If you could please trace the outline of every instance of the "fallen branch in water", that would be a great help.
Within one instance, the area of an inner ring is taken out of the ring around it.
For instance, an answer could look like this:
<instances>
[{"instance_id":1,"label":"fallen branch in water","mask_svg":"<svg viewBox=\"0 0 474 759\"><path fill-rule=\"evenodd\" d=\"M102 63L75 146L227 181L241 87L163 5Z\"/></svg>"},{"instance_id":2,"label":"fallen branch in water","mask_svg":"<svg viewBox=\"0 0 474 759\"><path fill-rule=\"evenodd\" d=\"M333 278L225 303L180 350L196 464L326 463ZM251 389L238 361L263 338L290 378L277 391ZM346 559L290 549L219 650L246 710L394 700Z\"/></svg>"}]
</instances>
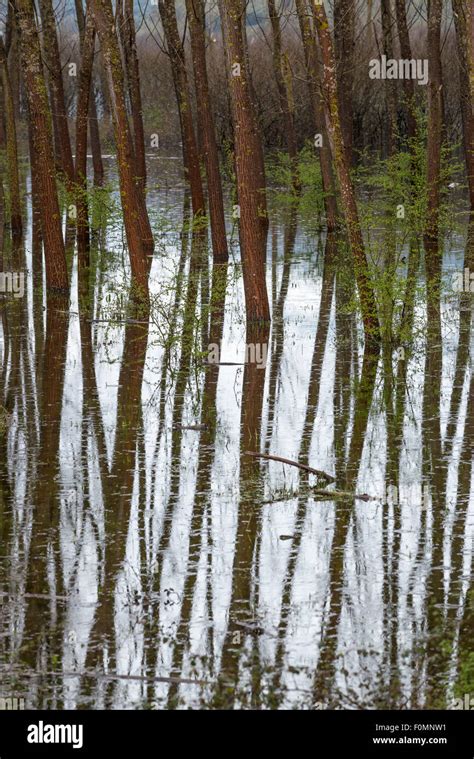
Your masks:
<instances>
[{"instance_id":1,"label":"fallen branch in water","mask_svg":"<svg viewBox=\"0 0 474 759\"><path fill-rule=\"evenodd\" d=\"M244 455L249 455L258 458L280 462L303 470L320 478L324 478L329 482L335 482L335 477L323 471L315 469L309 466L281 457L269 454L265 454L256 452L246 451Z\"/></svg>"},{"instance_id":2,"label":"fallen branch in water","mask_svg":"<svg viewBox=\"0 0 474 759\"><path fill-rule=\"evenodd\" d=\"M274 498L265 500L260 503L263 505L267 505L303 497L309 497L317 496L317 501L330 500L339 500L353 498L367 502L378 500L367 494L358 494L350 491L326 490L309 487L309 488L302 491L283 493L276 493Z\"/></svg>"}]
</instances>

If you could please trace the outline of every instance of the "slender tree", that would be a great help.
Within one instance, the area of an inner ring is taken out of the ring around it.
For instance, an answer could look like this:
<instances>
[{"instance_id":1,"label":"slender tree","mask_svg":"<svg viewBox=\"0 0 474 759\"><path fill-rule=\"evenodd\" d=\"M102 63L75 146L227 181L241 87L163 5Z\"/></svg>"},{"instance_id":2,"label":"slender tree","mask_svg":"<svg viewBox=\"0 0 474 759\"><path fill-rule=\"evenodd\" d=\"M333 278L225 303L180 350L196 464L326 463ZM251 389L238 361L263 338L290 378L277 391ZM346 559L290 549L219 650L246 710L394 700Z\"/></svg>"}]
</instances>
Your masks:
<instances>
[{"instance_id":1,"label":"slender tree","mask_svg":"<svg viewBox=\"0 0 474 759\"><path fill-rule=\"evenodd\" d=\"M298 154L294 115L294 105L291 84L291 72L287 58L283 52L281 28L281 12L277 11L275 0L268 0L269 16L272 30L273 48L273 67L278 91L280 107L283 118L288 153L291 166L293 188L296 194L300 192L300 182L298 174Z\"/></svg>"},{"instance_id":2,"label":"slender tree","mask_svg":"<svg viewBox=\"0 0 474 759\"><path fill-rule=\"evenodd\" d=\"M170 58L177 100L180 113L180 119L185 167L185 172L190 185L193 213L195 217L205 214L205 205L198 151L192 113L184 49L179 32L174 0L159 0L159 8L165 36L168 54Z\"/></svg>"},{"instance_id":3,"label":"slender tree","mask_svg":"<svg viewBox=\"0 0 474 759\"><path fill-rule=\"evenodd\" d=\"M147 213L137 188L133 145L127 115L124 91L123 72L118 39L110 0L91 0L91 8L95 25L101 44L103 57L108 79L108 86L117 152L122 208L131 264L132 276L142 298L146 299L148 295L149 256L153 242Z\"/></svg>"},{"instance_id":4,"label":"slender tree","mask_svg":"<svg viewBox=\"0 0 474 759\"><path fill-rule=\"evenodd\" d=\"M341 117L341 126L344 144L347 154L347 161L351 166L353 147L353 100L354 72L355 24L355 0L334 0L334 41L337 69L339 101L339 106Z\"/></svg>"},{"instance_id":5,"label":"slender tree","mask_svg":"<svg viewBox=\"0 0 474 759\"><path fill-rule=\"evenodd\" d=\"M412 51L409 34L406 7L406 0L395 0L396 14L400 50L402 59L408 60L412 59ZM416 122L415 107L414 80L408 77L403 79L403 84L406 112L407 136L409 140L415 137L416 133Z\"/></svg>"},{"instance_id":6,"label":"slender tree","mask_svg":"<svg viewBox=\"0 0 474 759\"><path fill-rule=\"evenodd\" d=\"M223 264L228 258L228 252L224 213L224 206L215 128L214 117L209 89L206 58L205 23L205 7L204 0L186 0L186 5L190 34L199 129L203 143L202 147L207 179L207 187L212 243L214 262Z\"/></svg>"},{"instance_id":7,"label":"slender tree","mask_svg":"<svg viewBox=\"0 0 474 759\"><path fill-rule=\"evenodd\" d=\"M330 135L327 129L322 88L322 77L321 68L318 61L318 52L316 46L316 39L312 28L311 13L307 4L307 0L296 0L296 7L302 40L310 98L313 114L314 125L316 132L316 137L320 136L322 143L317 146L321 171L327 227L329 231L335 230L338 222L336 191L330 144Z\"/></svg>"},{"instance_id":8,"label":"slender tree","mask_svg":"<svg viewBox=\"0 0 474 759\"><path fill-rule=\"evenodd\" d=\"M254 171L258 179L261 208L260 213L260 220L262 228L262 232L265 239L265 247L269 227L269 223L266 194L266 177L262 127L260 117L260 101L255 90L252 73L247 33L248 28L246 11L248 3L244 0L240 16L241 22L241 36L243 47L243 65L246 69L246 80L248 84L248 89L252 105L251 113L254 123L254 127L249 136L251 143L251 148L254 159Z\"/></svg>"},{"instance_id":9,"label":"slender tree","mask_svg":"<svg viewBox=\"0 0 474 759\"><path fill-rule=\"evenodd\" d=\"M44 57L47 69L50 88L51 109L53 114L53 125L56 132L56 139L60 154L61 168L69 185L72 186L74 179L74 168L66 107L58 38L52 0L38 0L41 14Z\"/></svg>"},{"instance_id":10,"label":"slender tree","mask_svg":"<svg viewBox=\"0 0 474 759\"><path fill-rule=\"evenodd\" d=\"M3 39L4 38L0 37L0 69L5 111L6 142L7 154L7 164L8 182L10 194L10 217L11 229L13 238L19 238L22 234L22 223L20 189L18 161L17 141L14 102L10 79L6 52Z\"/></svg>"},{"instance_id":11,"label":"slender tree","mask_svg":"<svg viewBox=\"0 0 474 759\"><path fill-rule=\"evenodd\" d=\"M324 5L312 5L316 27L321 48L324 70L325 102L327 121L330 134L334 162L340 189L342 206L352 254L357 282L366 339L375 344L380 341L380 332L376 300L366 257L354 188L347 161L339 115L336 69L332 39Z\"/></svg>"},{"instance_id":12,"label":"slender tree","mask_svg":"<svg viewBox=\"0 0 474 759\"><path fill-rule=\"evenodd\" d=\"M247 317L248 322L269 321L270 315L265 276L266 244L266 237L261 219L266 213L266 206L258 174L255 170L255 157L253 147L259 136L256 132L256 125L245 58L242 24L244 5L242 1L218 0L226 54L235 150L235 166L237 185L238 202L240 211L240 232L241 250Z\"/></svg>"},{"instance_id":13,"label":"slender tree","mask_svg":"<svg viewBox=\"0 0 474 759\"><path fill-rule=\"evenodd\" d=\"M388 116L388 129L387 152L389 156L393 155L396 148L397 116L397 99L396 80L386 79L385 84L386 99ZM383 39L383 50L387 59L393 59L394 55L393 42L393 22L391 10L391 0L381 0L382 29Z\"/></svg>"},{"instance_id":14,"label":"slender tree","mask_svg":"<svg viewBox=\"0 0 474 759\"><path fill-rule=\"evenodd\" d=\"M15 5L13 0L7 3L8 8L5 29L5 48L8 61L9 71L9 76L11 85L14 107L15 118L17 122L20 120L20 77L19 54L19 37L15 13Z\"/></svg>"},{"instance_id":15,"label":"slender tree","mask_svg":"<svg viewBox=\"0 0 474 759\"><path fill-rule=\"evenodd\" d=\"M441 35L442 0L430 0L428 7L428 50L429 72L428 107L427 179L428 197L424 236L425 262L427 278L428 298L428 329L436 329L440 334L439 311L437 303L441 281L441 256L439 246L439 218L442 129L443 115L442 96L442 77L440 39Z\"/></svg>"},{"instance_id":16,"label":"slender tree","mask_svg":"<svg viewBox=\"0 0 474 759\"><path fill-rule=\"evenodd\" d=\"M145 153L144 130L142 112L142 104L138 56L137 52L135 23L133 12L133 0L119 0L120 14L118 18L119 28L126 70L126 80L128 88L133 130L135 157L135 167L137 180L143 192L146 184L146 166Z\"/></svg>"},{"instance_id":17,"label":"slender tree","mask_svg":"<svg viewBox=\"0 0 474 759\"><path fill-rule=\"evenodd\" d=\"M88 265L89 261L89 235L87 189L87 139L88 121L95 39L95 29L89 6L86 13L81 49L82 58L79 76L76 112L76 145L75 168L77 237L79 254L79 264Z\"/></svg>"},{"instance_id":18,"label":"slender tree","mask_svg":"<svg viewBox=\"0 0 474 759\"><path fill-rule=\"evenodd\" d=\"M46 90L38 33L35 20L33 0L16 0L16 8L21 50L23 79L27 96L29 116L32 133L32 145L36 157L35 162L38 185L41 191L41 199L40 210L46 269L46 278L48 289L67 292L68 282L64 244L62 235L61 220L55 176L55 168L51 129L51 117Z\"/></svg>"},{"instance_id":19,"label":"slender tree","mask_svg":"<svg viewBox=\"0 0 474 759\"><path fill-rule=\"evenodd\" d=\"M94 185L99 186L103 185L104 174L104 170L102 158L101 145L96 97L92 78L91 85L91 91L89 101L89 111L88 120L94 177ZM79 32L81 51L81 55L85 29L85 16L82 4L82 0L75 0L76 16Z\"/></svg>"},{"instance_id":20,"label":"slender tree","mask_svg":"<svg viewBox=\"0 0 474 759\"><path fill-rule=\"evenodd\" d=\"M466 0L452 0L454 15L459 63L459 71L461 115L463 130L463 140L469 188L471 209L474 208L474 124L473 105L471 87L471 81L474 77L474 66L472 56L472 36L469 40L469 31L473 36L470 3Z\"/></svg>"}]
</instances>

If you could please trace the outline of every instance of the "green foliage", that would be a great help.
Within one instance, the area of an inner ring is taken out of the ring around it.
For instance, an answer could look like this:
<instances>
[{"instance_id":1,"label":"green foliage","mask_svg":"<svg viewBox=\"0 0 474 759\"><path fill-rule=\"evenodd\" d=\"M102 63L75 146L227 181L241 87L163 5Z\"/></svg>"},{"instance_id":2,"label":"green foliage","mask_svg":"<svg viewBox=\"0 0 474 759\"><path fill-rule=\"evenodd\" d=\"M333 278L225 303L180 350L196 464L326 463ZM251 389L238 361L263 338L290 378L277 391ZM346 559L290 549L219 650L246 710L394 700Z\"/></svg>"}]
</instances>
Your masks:
<instances>
[{"instance_id":1,"label":"green foliage","mask_svg":"<svg viewBox=\"0 0 474 759\"><path fill-rule=\"evenodd\" d=\"M324 222L324 195L319 160L312 145L309 141L300 152L298 158L298 173L301 184L301 195L295 194L292 185L292 170L289 155L285 152L279 151L272 154L267 161L266 168L270 209L277 213L284 209L297 205L299 213L299 219L303 227L309 229L320 228Z\"/></svg>"},{"instance_id":2,"label":"green foliage","mask_svg":"<svg viewBox=\"0 0 474 759\"><path fill-rule=\"evenodd\" d=\"M460 663L458 677L454 689L454 694L456 698L464 698L465 694L474 694L474 651L466 652L465 653Z\"/></svg>"},{"instance_id":3,"label":"green foliage","mask_svg":"<svg viewBox=\"0 0 474 759\"><path fill-rule=\"evenodd\" d=\"M389 158L377 160L372 156L363 155L353 174L358 196L361 225L368 236L372 254L377 253L373 246L381 244L376 235L370 234L378 230L394 226L402 243L412 236L422 238L426 220L428 189L426 181L427 171L426 138L426 121L420 118L420 125L418 137L412 141L407 151L399 151ZM456 156L460 146L444 144L442 150L440 183L441 191L440 214L440 234L453 230L453 222L459 210L452 194L447 189L447 185L455 176L458 180L463 168ZM397 213L403 207L404 217Z\"/></svg>"}]
</instances>

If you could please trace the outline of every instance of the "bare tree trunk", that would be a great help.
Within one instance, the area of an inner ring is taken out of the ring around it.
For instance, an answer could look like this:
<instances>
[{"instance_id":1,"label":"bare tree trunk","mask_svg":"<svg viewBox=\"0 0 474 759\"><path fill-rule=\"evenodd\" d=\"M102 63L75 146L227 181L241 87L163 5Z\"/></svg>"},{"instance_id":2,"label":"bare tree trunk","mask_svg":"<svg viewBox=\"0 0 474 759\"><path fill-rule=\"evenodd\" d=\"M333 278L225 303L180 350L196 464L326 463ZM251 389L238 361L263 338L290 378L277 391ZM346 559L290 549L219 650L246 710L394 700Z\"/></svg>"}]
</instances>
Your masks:
<instances>
[{"instance_id":1,"label":"bare tree trunk","mask_svg":"<svg viewBox=\"0 0 474 759\"><path fill-rule=\"evenodd\" d=\"M104 179L104 169L102 157L98 115L96 97L94 85L92 79L89 113L89 130L92 158L94 178L94 186L102 186Z\"/></svg>"},{"instance_id":2,"label":"bare tree trunk","mask_svg":"<svg viewBox=\"0 0 474 759\"><path fill-rule=\"evenodd\" d=\"M441 93L442 83L440 42L441 36L441 20L442 0L430 0L428 11L428 55L430 78L428 94L428 120L427 175L428 200L424 238L427 270L437 278L441 271L441 262L439 254L439 214L442 125L442 97Z\"/></svg>"},{"instance_id":3,"label":"bare tree trunk","mask_svg":"<svg viewBox=\"0 0 474 759\"><path fill-rule=\"evenodd\" d=\"M321 135L322 144L318 149L324 195L324 200L328 232L337 229L337 206L335 182L332 164L331 151L329 136L326 126L326 119L323 98L320 68L318 62L316 43L313 32L310 12L306 0L296 0L296 6L303 44L310 96L313 112L316 132Z\"/></svg>"},{"instance_id":4,"label":"bare tree trunk","mask_svg":"<svg viewBox=\"0 0 474 759\"><path fill-rule=\"evenodd\" d=\"M324 72L324 81L326 94L325 103L327 111L327 120L332 140L333 158L339 182L344 215L352 253L362 312L366 342L380 343L380 330L375 296L366 257L355 194L344 147L339 115L336 69L332 40L326 13L323 5L313 5L313 12L322 53Z\"/></svg>"},{"instance_id":5,"label":"bare tree trunk","mask_svg":"<svg viewBox=\"0 0 474 759\"><path fill-rule=\"evenodd\" d=\"M131 264L132 276L139 295L146 300L148 296L148 281L149 263L147 259L149 248L148 233L143 234L142 221L143 208L140 203L139 194L135 181L135 165L132 140L126 110L122 67L119 47L110 0L91 0L91 8L95 25L101 44L107 78L117 152L122 208Z\"/></svg>"},{"instance_id":6,"label":"bare tree trunk","mask_svg":"<svg viewBox=\"0 0 474 759\"><path fill-rule=\"evenodd\" d=\"M202 149L206 171L213 256L215 263L225 263L228 259L228 252L225 223L223 197L213 111L212 107L207 74L205 36L205 11L204 0L186 0L186 5L190 30L194 77L199 128L202 138Z\"/></svg>"},{"instance_id":7,"label":"bare tree trunk","mask_svg":"<svg viewBox=\"0 0 474 759\"><path fill-rule=\"evenodd\" d=\"M3 89L4 88L0 87L0 150L4 150L6 147L6 126L4 122L5 104L5 99Z\"/></svg>"},{"instance_id":8,"label":"bare tree trunk","mask_svg":"<svg viewBox=\"0 0 474 759\"><path fill-rule=\"evenodd\" d=\"M137 182L144 192L146 183L146 168L144 134L140 85L139 65L136 44L136 35L133 11L133 0L119 0L122 6L120 33L127 75L126 79L128 86L133 129Z\"/></svg>"},{"instance_id":9,"label":"bare tree trunk","mask_svg":"<svg viewBox=\"0 0 474 759\"><path fill-rule=\"evenodd\" d=\"M90 142L92 157L94 177L94 185L99 186L103 185L104 174L104 170L102 158L97 106L92 77L88 117ZM76 14L81 44L82 47L85 28L85 17L82 5L82 0L75 0Z\"/></svg>"},{"instance_id":10,"label":"bare tree trunk","mask_svg":"<svg viewBox=\"0 0 474 759\"><path fill-rule=\"evenodd\" d=\"M459 62L460 95L461 103L461 112L463 131L463 139L471 208L474 208L474 124L473 103L471 89L471 80L474 76L474 64L472 56L472 39L467 38L472 29L472 12L469 8L470 3L466 0L452 0L456 33Z\"/></svg>"},{"instance_id":11,"label":"bare tree trunk","mask_svg":"<svg viewBox=\"0 0 474 759\"><path fill-rule=\"evenodd\" d=\"M61 166L67 181L71 187L74 182L74 168L65 102L64 89L61 66L61 60L52 0L39 0L41 15L44 53L51 89L51 108L55 117L53 122L57 131L56 139L60 150Z\"/></svg>"},{"instance_id":12,"label":"bare tree trunk","mask_svg":"<svg viewBox=\"0 0 474 759\"><path fill-rule=\"evenodd\" d=\"M13 239L17 239L21 238L22 232L22 222L20 188L17 148L17 138L15 120L14 104L7 61L7 57L2 36L0 39L0 62L5 110L6 141L7 155L7 166L8 180L10 195L10 212L11 230Z\"/></svg>"},{"instance_id":13,"label":"bare tree trunk","mask_svg":"<svg viewBox=\"0 0 474 759\"><path fill-rule=\"evenodd\" d=\"M250 135L254 160L254 172L258 175L261 203L260 219L266 247L269 225L266 194L266 177L265 166L262 131L259 119L259 101L253 83L248 46L247 34L246 11L248 3L244 0L242 4L241 24L242 28L243 58L243 64L246 69L246 79L248 83L250 97L252 105L252 115L254 122L254 128Z\"/></svg>"},{"instance_id":14,"label":"bare tree trunk","mask_svg":"<svg viewBox=\"0 0 474 759\"><path fill-rule=\"evenodd\" d=\"M45 256L47 285L49 289L65 292L68 290L68 280L60 213L55 176L55 169L50 122L51 118L47 96L38 34L35 22L33 0L16 0L16 7L20 41L23 77L28 101L29 117L32 129L32 141L36 157L37 178L41 193L41 222Z\"/></svg>"},{"instance_id":15,"label":"bare tree trunk","mask_svg":"<svg viewBox=\"0 0 474 759\"><path fill-rule=\"evenodd\" d=\"M170 57L180 115L180 119L182 132L183 150L185 157L185 172L190 185L193 213L195 217L205 214L205 206L196 137L194 129L184 51L179 33L176 15L174 0L159 0L159 8L164 30L168 53Z\"/></svg>"},{"instance_id":16,"label":"bare tree trunk","mask_svg":"<svg viewBox=\"0 0 474 759\"><path fill-rule=\"evenodd\" d=\"M428 120L427 169L427 185L428 191L426 220L424 232L425 263L427 280L428 302L428 329L436 329L440 335L439 312L439 302L441 279L441 255L439 247L439 216L442 127L442 77L440 44L441 28L442 0L429 0L428 9L428 57L429 65Z\"/></svg>"},{"instance_id":17,"label":"bare tree trunk","mask_svg":"<svg viewBox=\"0 0 474 759\"><path fill-rule=\"evenodd\" d=\"M412 53L408 27L405 0L395 0L398 32L400 46L401 58L408 60L412 59ZM416 121L415 110L414 87L414 82L410 77L403 79L403 85L406 104L407 135L409 140L416 136Z\"/></svg>"},{"instance_id":18,"label":"bare tree trunk","mask_svg":"<svg viewBox=\"0 0 474 759\"><path fill-rule=\"evenodd\" d=\"M288 153L290 160L292 176L292 182L294 191L297 195L301 188L298 172L298 157L297 142L294 119L294 106L288 80L291 75L288 65L284 66L282 46L282 39L280 21L281 16L276 9L275 0L268 0L269 15L272 29L273 43L273 64L276 82L279 96L280 106L283 117Z\"/></svg>"},{"instance_id":19,"label":"bare tree trunk","mask_svg":"<svg viewBox=\"0 0 474 759\"><path fill-rule=\"evenodd\" d=\"M397 103L396 80L385 79L385 86L386 98L388 117L388 130L387 150L388 156L392 156L396 150L397 112ZM383 49L384 53L388 59L393 59L394 55L393 46L391 0L381 0L382 29L383 35Z\"/></svg>"},{"instance_id":20,"label":"bare tree trunk","mask_svg":"<svg viewBox=\"0 0 474 759\"><path fill-rule=\"evenodd\" d=\"M235 148L235 164L238 198L240 209L240 230L241 250L247 317L248 322L270 321L270 315L265 276L266 246L266 237L260 217L266 213L266 206L258 174L255 170L255 155L252 147L260 137L255 132L255 120L245 57L242 27L243 3L230 0L218 0L225 47Z\"/></svg>"},{"instance_id":21,"label":"bare tree trunk","mask_svg":"<svg viewBox=\"0 0 474 759\"><path fill-rule=\"evenodd\" d=\"M89 263L89 234L87 188L87 137L89 106L95 41L95 30L89 6L86 12L84 31L81 48L82 57L79 78L76 111L76 147L75 170L76 196L76 212L78 251L79 266L88 267Z\"/></svg>"},{"instance_id":22,"label":"bare tree trunk","mask_svg":"<svg viewBox=\"0 0 474 759\"><path fill-rule=\"evenodd\" d=\"M9 75L14 107L14 112L15 120L18 122L20 118L20 85L19 62L18 35L18 30L15 15L15 9L13 0L8 3L7 17L5 27L5 50L9 68Z\"/></svg>"},{"instance_id":23,"label":"bare tree trunk","mask_svg":"<svg viewBox=\"0 0 474 759\"><path fill-rule=\"evenodd\" d=\"M33 130L30 118L28 121L28 140L30 160L31 186L31 196L32 200L31 204L32 218L32 268L33 280L36 284L36 290L34 287L34 293L41 289L41 285L43 280L43 270L42 227L40 201L40 188L38 176L38 158L34 149Z\"/></svg>"},{"instance_id":24,"label":"bare tree trunk","mask_svg":"<svg viewBox=\"0 0 474 759\"><path fill-rule=\"evenodd\" d=\"M125 91L128 91L132 115L133 130L132 139L132 151L134 159L134 171L137 199L140 210L140 224L143 241L149 253L153 252L153 239L146 204L146 169L144 137L138 61L136 51L135 30L133 16L133 8L129 4L129 0L123 0L117 4L116 15L116 25L122 48L122 60ZM151 265L151 254L147 259L149 266Z\"/></svg>"},{"instance_id":25,"label":"bare tree trunk","mask_svg":"<svg viewBox=\"0 0 474 759\"><path fill-rule=\"evenodd\" d=\"M341 125L345 149L349 166L353 163L353 99L352 94L354 78L355 17L355 0L335 0L334 7L334 43L337 67L339 101L339 111L341 115Z\"/></svg>"}]
</instances>

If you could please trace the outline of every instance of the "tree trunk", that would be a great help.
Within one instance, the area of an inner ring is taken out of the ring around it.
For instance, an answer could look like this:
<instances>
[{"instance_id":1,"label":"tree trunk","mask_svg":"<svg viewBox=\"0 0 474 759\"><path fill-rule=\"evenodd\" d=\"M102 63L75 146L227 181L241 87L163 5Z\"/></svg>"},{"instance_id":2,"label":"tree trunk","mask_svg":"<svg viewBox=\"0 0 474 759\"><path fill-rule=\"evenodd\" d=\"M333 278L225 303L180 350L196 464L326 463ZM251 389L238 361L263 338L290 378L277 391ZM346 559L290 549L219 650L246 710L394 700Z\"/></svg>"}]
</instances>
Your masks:
<instances>
[{"instance_id":1,"label":"tree trunk","mask_svg":"<svg viewBox=\"0 0 474 759\"><path fill-rule=\"evenodd\" d=\"M313 12L322 53L324 72L324 82L326 94L325 105L327 112L327 120L332 140L334 162L340 186L341 198L359 292L366 343L378 344L380 340L380 330L375 295L366 258L355 193L345 152L339 115L336 70L332 41L324 6L320 5L313 5Z\"/></svg>"},{"instance_id":2,"label":"tree trunk","mask_svg":"<svg viewBox=\"0 0 474 759\"><path fill-rule=\"evenodd\" d=\"M268 7L273 39L273 64L276 82L278 90L281 111L283 116L284 126L288 152L291 168L293 189L296 194L299 194L301 187L298 172L298 157L297 142L294 119L294 107L287 80L292 75L289 70L289 66L284 67L282 47L282 40L280 22L280 14L276 11L275 0L268 0Z\"/></svg>"},{"instance_id":3,"label":"tree trunk","mask_svg":"<svg viewBox=\"0 0 474 759\"><path fill-rule=\"evenodd\" d=\"M313 111L315 131L322 136L322 145L318 149L324 196L324 201L328 231L334 231L337 227L338 216L337 209L336 191L333 171L329 136L326 126L326 120L321 83L321 77L315 40L311 23L310 13L306 0L296 0L296 7L302 38L311 104Z\"/></svg>"},{"instance_id":4,"label":"tree trunk","mask_svg":"<svg viewBox=\"0 0 474 759\"><path fill-rule=\"evenodd\" d=\"M8 3L7 19L5 29L5 47L9 68L9 75L14 106L14 115L17 122L20 120L20 83L19 60L18 37L18 30L15 16L14 1Z\"/></svg>"},{"instance_id":5,"label":"tree trunk","mask_svg":"<svg viewBox=\"0 0 474 759\"><path fill-rule=\"evenodd\" d=\"M90 143L92 156L94 179L94 186L100 186L103 184L104 174L104 170L101 151L101 146L97 108L95 93L92 78L89 105L89 112L88 116ZM82 47L85 28L85 17L82 5L82 0L75 0L76 14L80 38L81 50L82 52Z\"/></svg>"},{"instance_id":6,"label":"tree trunk","mask_svg":"<svg viewBox=\"0 0 474 759\"><path fill-rule=\"evenodd\" d=\"M428 57L430 77L428 95L428 114L427 183L428 193L424 239L428 285L435 286L441 276L441 258L439 248L439 212L440 190L441 152L443 105L442 98L442 91L441 52L440 48L442 0L430 0L428 8Z\"/></svg>"},{"instance_id":7,"label":"tree trunk","mask_svg":"<svg viewBox=\"0 0 474 759\"><path fill-rule=\"evenodd\" d=\"M10 195L10 210L11 230L13 239L17 239L21 238L22 232L22 225L21 204L16 131L14 105L6 54L2 36L0 39L0 57L1 77L5 109L6 144L7 152L7 166L8 180Z\"/></svg>"},{"instance_id":8,"label":"tree trunk","mask_svg":"<svg viewBox=\"0 0 474 759\"><path fill-rule=\"evenodd\" d=\"M335 0L334 7L334 43L337 67L337 75L339 99L339 111L341 115L341 127L348 165L352 165L353 155L353 115L352 94L354 78L355 17L355 0Z\"/></svg>"},{"instance_id":9,"label":"tree trunk","mask_svg":"<svg viewBox=\"0 0 474 759\"><path fill-rule=\"evenodd\" d=\"M139 296L146 300L148 296L148 278L149 266L147 258L149 247L149 239L147 233L144 237L142 226L142 210L135 181L135 165L132 140L126 110L122 65L119 47L110 0L91 0L91 8L96 29L100 40L108 82L109 96L111 107L117 153L122 208L127 239L133 280Z\"/></svg>"},{"instance_id":10,"label":"tree trunk","mask_svg":"<svg viewBox=\"0 0 474 759\"><path fill-rule=\"evenodd\" d=\"M28 121L28 139L30 162L31 186L31 206L32 228L31 240L32 256L32 276L35 283L34 294L37 294L39 289L42 299L41 286L43 279L43 267L42 230L40 192L40 188L38 176L38 158L34 149L33 130L30 118Z\"/></svg>"},{"instance_id":11,"label":"tree trunk","mask_svg":"<svg viewBox=\"0 0 474 759\"><path fill-rule=\"evenodd\" d=\"M405 0L395 0L398 32L401 56L402 59L408 60L412 60L412 53L408 27ZM409 140L413 139L416 135L415 97L414 96L414 80L406 77L403 81L403 85L406 104L407 136Z\"/></svg>"},{"instance_id":12,"label":"tree trunk","mask_svg":"<svg viewBox=\"0 0 474 759\"><path fill-rule=\"evenodd\" d=\"M225 223L223 197L214 120L207 74L205 36L205 13L204 0L186 0L186 5L190 30L194 77L197 105L197 113L202 139L202 149L206 171L213 256L215 263L225 263L228 259L228 252Z\"/></svg>"},{"instance_id":13,"label":"tree trunk","mask_svg":"<svg viewBox=\"0 0 474 759\"><path fill-rule=\"evenodd\" d=\"M442 78L440 44L441 28L442 0L429 0L428 11L428 58L429 64L428 119L427 170L427 185L428 191L426 220L424 232L425 263L427 280L428 302L428 330L434 328L440 336L439 311L439 302L441 279L441 254L439 248L439 217L442 128Z\"/></svg>"},{"instance_id":14,"label":"tree trunk","mask_svg":"<svg viewBox=\"0 0 474 759\"><path fill-rule=\"evenodd\" d=\"M266 322L270 320L270 315L265 276L266 248L266 237L260 217L265 214L266 206L255 165L254 144L261 138L254 132L256 124L244 56L244 46L242 28L243 3L230 0L219 0L219 8L222 26L227 65L235 148L235 164L238 198L240 209L240 233L242 264L248 323L261 321Z\"/></svg>"},{"instance_id":15,"label":"tree trunk","mask_svg":"<svg viewBox=\"0 0 474 759\"><path fill-rule=\"evenodd\" d=\"M76 151L75 166L77 234L79 266L87 267L89 263L89 234L87 188L87 135L90 93L95 42L95 30L89 6L86 12L84 31L81 44L81 53L82 57L78 85L78 90L76 110Z\"/></svg>"},{"instance_id":16,"label":"tree trunk","mask_svg":"<svg viewBox=\"0 0 474 759\"><path fill-rule=\"evenodd\" d=\"M243 55L244 66L246 67L246 75L252 107L252 115L254 122L254 127L250 135L254 160L254 171L258 176L261 205L260 218L265 248L268 234L269 224L266 195L266 178L263 143L263 137L259 117L259 101L253 84L248 47L246 10L248 3L244 0L242 7L241 19L242 31Z\"/></svg>"},{"instance_id":17,"label":"tree trunk","mask_svg":"<svg viewBox=\"0 0 474 759\"><path fill-rule=\"evenodd\" d=\"M56 138L60 152L61 166L68 185L72 186L74 182L74 168L66 109L65 104L64 87L62 75L60 54L52 0L39 0L41 16L44 54L49 77L51 94L51 106L54 116L53 123L57 131Z\"/></svg>"},{"instance_id":18,"label":"tree trunk","mask_svg":"<svg viewBox=\"0 0 474 759\"><path fill-rule=\"evenodd\" d=\"M50 121L51 117L46 89L38 34L35 21L33 0L17 0L16 5L20 42L23 76L28 103L29 117L32 129L32 140L36 158L37 179L41 192L41 221L46 268L47 288L64 292L68 290L68 282L64 244L62 235L61 220L55 176L55 168Z\"/></svg>"},{"instance_id":19,"label":"tree trunk","mask_svg":"<svg viewBox=\"0 0 474 759\"><path fill-rule=\"evenodd\" d=\"M174 0L159 0L159 8L164 30L168 54L170 58L178 103L182 133L183 151L185 158L185 173L190 185L193 213L195 217L205 214L205 208L204 197L196 138L194 129L184 51L178 28Z\"/></svg>"},{"instance_id":20,"label":"tree trunk","mask_svg":"<svg viewBox=\"0 0 474 759\"><path fill-rule=\"evenodd\" d=\"M388 130L387 151L389 158L394 154L396 147L397 119L397 103L396 80L385 79L385 85L386 99L388 118ZM393 59L394 55L393 46L391 0L381 0L382 29L383 37L383 50L387 59Z\"/></svg>"},{"instance_id":21,"label":"tree trunk","mask_svg":"<svg viewBox=\"0 0 474 759\"><path fill-rule=\"evenodd\" d=\"M133 18L133 8L128 7L129 0L120 0L116 6L116 26L121 46L124 84L125 93L128 92L128 98L131 110L133 129L130 133L132 138L132 151L134 159L134 174L137 193L137 198L140 210L140 223L142 238L149 254L153 252L153 239L146 204L146 169L144 135L143 128L139 69L136 51L135 30ZM151 254L147 256L148 265L151 266Z\"/></svg>"},{"instance_id":22,"label":"tree trunk","mask_svg":"<svg viewBox=\"0 0 474 759\"><path fill-rule=\"evenodd\" d=\"M137 182L144 193L146 183L146 169L144 131L142 113L142 101L141 97L139 67L136 43L136 35L133 11L133 0L119 0L122 6L120 33L127 75L126 79L128 86L133 128Z\"/></svg>"},{"instance_id":23,"label":"tree trunk","mask_svg":"<svg viewBox=\"0 0 474 759\"><path fill-rule=\"evenodd\" d=\"M470 81L474 74L474 63L472 57L472 44L469 40L468 33L472 28L471 23L468 27L472 13L469 9L469 3L464 0L452 0L453 6L459 62L459 73L461 108L461 112L463 131L463 139L470 199L471 210L474 208L474 124L473 105Z\"/></svg>"}]
</instances>

